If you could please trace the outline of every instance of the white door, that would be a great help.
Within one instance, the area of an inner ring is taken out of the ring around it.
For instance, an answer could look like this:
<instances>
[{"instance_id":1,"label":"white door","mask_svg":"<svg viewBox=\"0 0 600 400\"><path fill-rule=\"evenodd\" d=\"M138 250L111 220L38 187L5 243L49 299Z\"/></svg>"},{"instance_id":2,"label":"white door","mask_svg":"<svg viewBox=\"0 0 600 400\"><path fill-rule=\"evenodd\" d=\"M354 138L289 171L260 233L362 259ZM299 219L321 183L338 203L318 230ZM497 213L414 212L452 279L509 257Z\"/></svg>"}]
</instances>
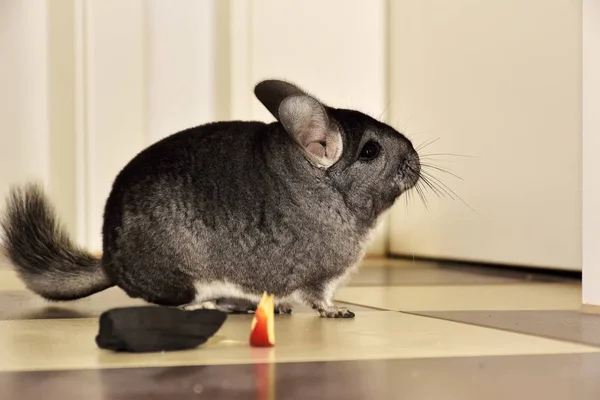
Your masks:
<instances>
[{"instance_id":1,"label":"white door","mask_svg":"<svg viewBox=\"0 0 600 400\"><path fill-rule=\"evenodd\" d=\"M581 266L581 0L515 0L493 1L461 0L400 0L390 2L390 56L391 120L402 128L419 143L440 138L422 150L422 154L460 154L471 158L447 155L425 156L423 162L448 170L460 176L462 181L445 172L425 167L433 176L431 184L438 184L437 178L450 188L438 188L447 198L438 198L430 189L427 195L429 210L425 209L415 193L407 208L402 201L394 209L391 219L390 243L392 254L578 270Z\"/></svg>"}]
</instances>

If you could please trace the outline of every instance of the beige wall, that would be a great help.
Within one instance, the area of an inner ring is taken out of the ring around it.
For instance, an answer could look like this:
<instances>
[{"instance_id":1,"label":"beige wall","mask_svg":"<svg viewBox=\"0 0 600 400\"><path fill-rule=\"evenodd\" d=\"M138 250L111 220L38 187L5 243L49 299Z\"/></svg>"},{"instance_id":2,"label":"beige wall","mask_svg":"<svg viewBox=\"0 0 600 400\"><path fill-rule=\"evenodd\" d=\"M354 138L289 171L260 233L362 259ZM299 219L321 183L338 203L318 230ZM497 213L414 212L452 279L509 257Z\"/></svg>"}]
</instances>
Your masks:
<instances>
[{"instance_id":1,"label":"beige wall","mask_svg":"<svg viewBox=\"0 0 600 400\"><path fill-rule=\"evenodd\" d=\"M459 201L439 199L430 192L428 212L414 195L407 210L402 202L397 205L392 215L391 248L397 254L573 269L581 269L581 1L570 0L490 1L463 0L391 1L390 71L391 117L419 143L440 137L438 141L424 149L423 153L456 153L473 156L469 158L441 156L426 160L458 173L463 182L443 173L435 173L470 205L474 211Z\"/></svg>"},{"instance_id":2,"label":"beige wall","mask_svg":"<svg viewBox=\"0 0 600 400\"><path fill-rule=\"evenodd\" d=\"M85 137L84 151L86 220L86 245L94 251L101 251L101 234L104 205L114 179L121 168L138 152L148 144L145 132L145 97L146 93L145 76L146 72L144 63L145 45L144 25L145 19L143 0L104 0L102 1L82 1L84 5L81 17L83 21L83 54L78 55L84 60L82 67L84 79L81 84L84 100L84 107L81 111L85 120L82 133Z\"/></svg>"}]
</instances>

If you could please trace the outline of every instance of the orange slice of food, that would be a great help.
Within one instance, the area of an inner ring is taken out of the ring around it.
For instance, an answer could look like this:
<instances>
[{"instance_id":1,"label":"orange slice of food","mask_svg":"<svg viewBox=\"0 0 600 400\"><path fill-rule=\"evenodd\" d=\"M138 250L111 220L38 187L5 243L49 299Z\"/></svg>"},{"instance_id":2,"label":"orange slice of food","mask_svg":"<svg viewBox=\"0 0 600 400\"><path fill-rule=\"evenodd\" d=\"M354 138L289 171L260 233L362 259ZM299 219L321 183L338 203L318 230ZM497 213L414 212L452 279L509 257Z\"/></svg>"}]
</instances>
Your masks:
<instances>
[{"instance_id":1,"label":"orange slice of food","mask_svg":"<svg viewBox=\"0 0 600 400\"><path fill-rule=\"evenodd\" d=\"M274 321L274 295L269 295L265 292L262 297L261 301L258 305L252 322L250 338L250 345L254 347L273 347L275 344Z\"/></svg>"}]
</instances>

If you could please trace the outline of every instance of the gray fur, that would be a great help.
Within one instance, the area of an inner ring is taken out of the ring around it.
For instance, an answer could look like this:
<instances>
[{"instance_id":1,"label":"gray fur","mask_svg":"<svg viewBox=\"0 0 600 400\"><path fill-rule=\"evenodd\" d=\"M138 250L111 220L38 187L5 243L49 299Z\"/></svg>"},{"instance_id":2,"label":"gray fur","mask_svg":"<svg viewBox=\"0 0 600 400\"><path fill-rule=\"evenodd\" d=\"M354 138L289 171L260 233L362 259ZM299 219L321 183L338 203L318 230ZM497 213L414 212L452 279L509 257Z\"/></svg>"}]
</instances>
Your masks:
<instances>
[{"instance_id":1,"label":"gray fur","mask_svg":"<svg viewBox=\"0 0 600 400\"><path fill-rule=\"evenodd\" d=\"M256 303L264 291L274 294L280 312L289 312L289 301L302 301L326 317L354 317L352 311L335 308L333 294L358 264L377 219L401 194L416 184L420 171L419 158L410 141L389 126L356 111L330 108L294 85L279 81L265 81L256 86L255 94L279 121L269 124L254 122L221 122L193 128L173 135L147 148L126 165L116 178L105 208L103 232L103 258L101 263L75 248L60 229L40 192L30 187L13 192L2 225L5 231L4 246L9 257L31 289L48 298L78 298L115 284L132 296L157 304L190 308L206 307L217 308L224 299L235 298ZM366 156L374 142L380 150L372 160ZM54 286L57 281L65 281L61 288Z\"/></svg>"},{"instance_id":2,"label":"gray fur","mask_svg":"<svg viewBox=\"0 0 600 400\"><path fill-rule=\"evenodd\" d=\"M8 199L1 223L3 253L11 260L17 271L29 289L49 300L71 300L87 296L112 286L100 265L100 261L76 246L69 238L65 230L56 220L54 210L44 195L41 187L34 183L21 188L13 189Z\"/></svg>"}]
</instances>

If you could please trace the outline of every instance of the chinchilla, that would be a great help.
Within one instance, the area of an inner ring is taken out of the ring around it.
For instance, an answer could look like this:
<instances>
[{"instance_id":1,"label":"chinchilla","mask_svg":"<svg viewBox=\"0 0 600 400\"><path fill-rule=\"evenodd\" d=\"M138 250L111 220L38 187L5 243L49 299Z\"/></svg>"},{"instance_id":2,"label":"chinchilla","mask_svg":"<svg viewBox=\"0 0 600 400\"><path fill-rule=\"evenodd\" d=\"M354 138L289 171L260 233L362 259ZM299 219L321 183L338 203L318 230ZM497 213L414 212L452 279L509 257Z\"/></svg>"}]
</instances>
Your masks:
<instances>
[{"instance_id":1,"label":"chinchilla","mask_svg":"<svg viewBox=\"0 0 600 400\"><path fill-rule=\"evenodd\" d=\"M162 306L177 306L185 309L220 308L218 300L239 299L257 304L264 291L274 295L279 312L291 312L291 302L301 302L311 307L325 318L353 318L355 313L333 304L334 294L360 262L379 216L419 180L421 167L418 154L410 141L395 129L358 111L330 107L291 83L267 79L255 87L255 95L276 119L273 123L231 121L211 123L175 133L141 151L120 172L114 182L104 209L102 258L98 259L80 248L69 238L40 186L29 184L12 188L2 219L3 250L28 288L48 300L63 301L82 298L116 285L132 297Z\"/></svg>"}]
</instances>

